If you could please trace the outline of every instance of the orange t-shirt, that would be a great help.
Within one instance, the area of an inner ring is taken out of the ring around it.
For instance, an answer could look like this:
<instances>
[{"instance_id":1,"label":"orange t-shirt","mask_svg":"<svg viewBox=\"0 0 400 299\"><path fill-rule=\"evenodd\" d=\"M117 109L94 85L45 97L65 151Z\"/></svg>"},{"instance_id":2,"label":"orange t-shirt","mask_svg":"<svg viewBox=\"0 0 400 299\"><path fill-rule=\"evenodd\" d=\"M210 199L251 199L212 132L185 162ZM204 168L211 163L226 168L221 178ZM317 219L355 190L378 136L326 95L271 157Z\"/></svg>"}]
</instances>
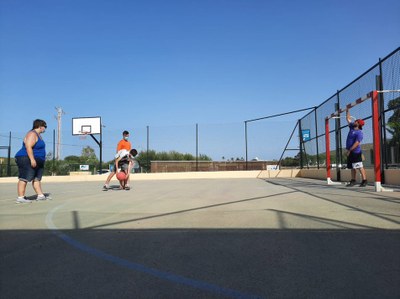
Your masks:
<instances>
[{"instance_id":1,"label":"orange t-shirt","mask_svg":"<svg viewBox=\"0 0 400 299\"><path fill-rule=\"evenodd\" d=\"M131 149L131 143L128 141L123 139L118 143L117 148L117 152L123 149L127 150L128 151L132 150Z\"/></svg>"}]
</instances>

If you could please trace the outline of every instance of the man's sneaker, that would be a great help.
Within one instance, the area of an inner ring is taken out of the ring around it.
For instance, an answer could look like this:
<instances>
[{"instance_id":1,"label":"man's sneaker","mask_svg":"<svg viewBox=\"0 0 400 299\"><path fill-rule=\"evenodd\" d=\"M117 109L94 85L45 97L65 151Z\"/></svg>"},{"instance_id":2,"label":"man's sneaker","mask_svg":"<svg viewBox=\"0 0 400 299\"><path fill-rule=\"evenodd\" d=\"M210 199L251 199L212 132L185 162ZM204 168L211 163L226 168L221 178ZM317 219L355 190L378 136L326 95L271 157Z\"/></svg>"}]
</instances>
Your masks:
<instances>
[{"instance_id":1,"label":"man's sneaker","mask_svg":"<svg viewBox=\"0 0 400 299\"><path fill-rule=\"evenodd\" d=\"M131 188L128 184L126 187L125 185L125 190L129 191Z\"/></svg>"},{"instance_id":2,"label":"man's sneaker","mask_svg":"<svg viewBox=\"0 0 400 299\"><path fill-rule=\"evenodd\" d=\"M356 181L354 180L352 180L345 186L350 187L351 187L355 185L356 183Z\"/></svg>"},{"instance_id":3,"label":"man's sneaker","mask_svg":"<svg viewBox=\"0 0 400 299\"><path fill-rule=\"evenodd\" d=\"M363 187L367 186L367 180L362 180L361 184L358 186Z\"/></svg>"},{"instance_id":4,"label":"man's sneaker","mask_svg":"<svg viewBox=\"0 0 400 299\"><path fill-rule=\"evenodd\" d=\"M27 199L26 199L25 195L24 197L19 197L16 199L16 203L18 204L21 203L32 203L32 201Z\"/></svg>"},{"instance_id":5,"label":"man's sneaker","mask_svg":"<svg viewBox=\"0 0 400 299\"><path fill-rule=\"evenodd\" d=\"M36 199L38 201L42 201L49 200L53 199L48 195L44 195L46 194L42 195L38 195Z\"/></svg>"},{"instance_id":6,"label":"man's sneaker","mask_svg":"<svg viewBox=\"0 0 400 299\"><path fill-rule=\"evenodd\" d=\"M105 184L103 187L103 191L108 191L109 190L109 186Z\"/></svg>"}]
</instances>

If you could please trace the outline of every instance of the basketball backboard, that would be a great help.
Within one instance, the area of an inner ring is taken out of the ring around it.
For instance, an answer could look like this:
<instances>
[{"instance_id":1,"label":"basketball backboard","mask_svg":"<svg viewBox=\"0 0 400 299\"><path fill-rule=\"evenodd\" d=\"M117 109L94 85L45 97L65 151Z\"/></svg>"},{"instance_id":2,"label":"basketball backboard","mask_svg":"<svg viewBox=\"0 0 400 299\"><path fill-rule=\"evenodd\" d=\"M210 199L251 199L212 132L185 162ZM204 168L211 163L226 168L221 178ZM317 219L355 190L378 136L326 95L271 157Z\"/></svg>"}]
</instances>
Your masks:
<instances>
[{"instance_id":1,"label":"basketball backboard","mask_svg":"<svg viewBox=\"0 0 400 299\"><path fill-rule=\"evenodd\" d=\"M76 135L95 134L101 134L101 117L79 117L77 118L72 118L72 135Z\"/></svg>"}]
</instances>

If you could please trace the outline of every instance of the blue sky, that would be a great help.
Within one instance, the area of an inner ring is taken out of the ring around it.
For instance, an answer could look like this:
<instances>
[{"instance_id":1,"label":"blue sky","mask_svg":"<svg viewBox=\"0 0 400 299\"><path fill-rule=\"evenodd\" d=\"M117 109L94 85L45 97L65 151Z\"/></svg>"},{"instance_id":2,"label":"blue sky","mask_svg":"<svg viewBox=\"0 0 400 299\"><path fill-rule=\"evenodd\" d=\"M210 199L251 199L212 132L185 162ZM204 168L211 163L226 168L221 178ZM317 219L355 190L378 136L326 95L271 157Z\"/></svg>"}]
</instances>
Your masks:
<instances>
[{"instance_id":1,"label":"blue sky","mask_svg":"<svg viewBox=\"0 0 400 299\"><path fill-rule=\"evenodd\" d=\"M31 126L33 119L42 118L48 122L47 143L52 142L52 131L56 128L55 107L62 107L65 112L62 129L63 155L80 154L80 148L86 144L98 148L91 138L85 141L71 135L71 117L101 116L103 124L103 160L111 160L122 131L126 129L132 132L132 143L139 149L146 148L146 126L150 127L150 147L159 150L176 150L195 154L195 123L199 124L200 152L215 159L244 156L243 123L246 120L318 105L399 46L400 36L400 2L393 0L318 1L204 0L115 1L93 0L0 0L0 145L6 145L9 131L16 139L17 145L13 146L14 153L20 145L20 139ZM250 158L257 156L263 159L278 159L297 121L303 113L259 124L259 131L252 133Z\"/></svg>"}]
</instances>

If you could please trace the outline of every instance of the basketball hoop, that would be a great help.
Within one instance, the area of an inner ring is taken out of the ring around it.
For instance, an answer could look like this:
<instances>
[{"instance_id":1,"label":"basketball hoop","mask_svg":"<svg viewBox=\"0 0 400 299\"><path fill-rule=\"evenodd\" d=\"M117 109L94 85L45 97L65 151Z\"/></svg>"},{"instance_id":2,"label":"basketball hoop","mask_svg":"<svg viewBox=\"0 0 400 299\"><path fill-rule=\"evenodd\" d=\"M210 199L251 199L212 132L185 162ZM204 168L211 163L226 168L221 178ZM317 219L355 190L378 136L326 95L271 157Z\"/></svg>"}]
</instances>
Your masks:
<instances>
[{"instance_id":1,"label":"basketball hoop","mask_svg":"<svg viewBox=\"0 0 400 299\"><path fill-rule=\"evenodd\" d=\"M82 140L86 140L87 136L89 133L90 132L83 131L79 132L82 134L80 136L79 134L79 139Z\"/></svg>"}]
</instances>

